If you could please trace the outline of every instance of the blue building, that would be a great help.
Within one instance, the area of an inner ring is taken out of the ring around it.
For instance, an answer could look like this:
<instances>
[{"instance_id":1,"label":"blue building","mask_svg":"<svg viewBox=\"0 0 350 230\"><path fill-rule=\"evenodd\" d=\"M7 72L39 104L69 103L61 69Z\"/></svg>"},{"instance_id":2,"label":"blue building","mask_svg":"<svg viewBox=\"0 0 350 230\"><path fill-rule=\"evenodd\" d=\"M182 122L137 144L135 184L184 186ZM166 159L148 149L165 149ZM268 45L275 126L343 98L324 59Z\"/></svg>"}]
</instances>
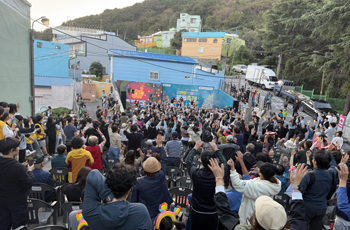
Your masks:
<instances>
[{"instance_id":1,"label":"blue building","mask_svg":"<svg viewBox=\"0 0 350 230\"><path fill-rule=\"evenodd\" d=\"M34 40L34 75L46 76L69 77L69 45L52 42L38 40Z\"/></svg>"},{"instance_id":2,"label":"blue building","mask_svg":"<svg viewBox=\"0 0 350 230\"><path fill-rule=\"evenodd\" d=\"M218 90L220 79L224 78L224 74L215 74L204 71L199 68L201 68L193 58L163 54L142 52L123 50L115 49L111 49L107 52L110 57L110 75L114 82L118 80L142 82L159 84L163 83L204 86L213 87Z\"/></svg>"}]
</instances>

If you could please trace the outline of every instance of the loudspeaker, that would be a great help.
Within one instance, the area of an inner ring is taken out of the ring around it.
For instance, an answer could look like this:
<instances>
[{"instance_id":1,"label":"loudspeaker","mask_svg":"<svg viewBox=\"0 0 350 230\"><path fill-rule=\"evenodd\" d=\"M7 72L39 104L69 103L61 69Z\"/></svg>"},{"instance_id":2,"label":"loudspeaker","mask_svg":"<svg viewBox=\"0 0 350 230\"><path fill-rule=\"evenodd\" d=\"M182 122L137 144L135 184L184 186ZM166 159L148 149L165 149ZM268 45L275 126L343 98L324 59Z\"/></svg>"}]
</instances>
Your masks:
<instances>
[{"instance_id":1,"label":"loudspeaker","mask_svg":"<svg viewBox=\"0 0 350 230\"><path fill-rule=\"evenodd\" d=\"M238 100L234 100L233 103L232 108L233 106L234 111L238 111L239 105L239 101Z\"/></svg>"},{"instance_id":2,"label":"loudspeaker","mask_svg":"<svg viewBox=\"0 0 350 230\"><path fill-rule=\"evenodd\" d=\"M126 91L121 91L120 97L122 105L123 105L124 109L126 109Z\"/></svg>"}]
</instances>

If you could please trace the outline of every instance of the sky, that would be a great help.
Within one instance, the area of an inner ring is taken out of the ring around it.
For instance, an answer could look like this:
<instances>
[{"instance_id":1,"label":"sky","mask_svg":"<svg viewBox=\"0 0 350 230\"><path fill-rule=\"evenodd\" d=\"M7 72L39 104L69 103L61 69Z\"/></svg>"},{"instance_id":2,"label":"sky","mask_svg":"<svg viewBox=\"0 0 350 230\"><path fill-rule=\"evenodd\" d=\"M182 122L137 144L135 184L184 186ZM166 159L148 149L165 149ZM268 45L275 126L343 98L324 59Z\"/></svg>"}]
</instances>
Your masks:
<instances>
[{"instance_id":1,"label":"sky","mask_svg":"<svg viewBox=\"0 0 350 230\"><path fill-rule=\"evenodd\" d=\"M142 2L144 0L58 0L27 0L32 4L31 11L31 19L37 19L45 15L50 21L50 26L59 26L63 22L67 21L67 16L69 21L77 18L94 14L100 14L106 9L122 8L133 5L138 2ZM34 27L35 30L41 30L46 28L43 25L36 23L35 22Z\"/></svg>"}]
</instances>

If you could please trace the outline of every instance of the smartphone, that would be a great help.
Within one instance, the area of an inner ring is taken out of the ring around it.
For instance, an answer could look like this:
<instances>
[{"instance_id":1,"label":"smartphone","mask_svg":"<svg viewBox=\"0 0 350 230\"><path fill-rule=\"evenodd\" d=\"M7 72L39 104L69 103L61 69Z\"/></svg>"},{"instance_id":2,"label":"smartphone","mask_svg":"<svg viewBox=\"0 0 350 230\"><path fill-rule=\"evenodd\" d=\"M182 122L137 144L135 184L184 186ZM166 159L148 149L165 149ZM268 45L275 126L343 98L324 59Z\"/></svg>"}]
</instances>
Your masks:
<instances>
[{"instance_id":1,"label":"smartphone","mask_svg":"<svg viewBox=\"0 0 350 230\"><path fill-rule=\"evenodd\" d=\"M203 150L209 150L210 148L210 144L206 142L204 142L203 145Z\"/></svg>"}]
</instances>

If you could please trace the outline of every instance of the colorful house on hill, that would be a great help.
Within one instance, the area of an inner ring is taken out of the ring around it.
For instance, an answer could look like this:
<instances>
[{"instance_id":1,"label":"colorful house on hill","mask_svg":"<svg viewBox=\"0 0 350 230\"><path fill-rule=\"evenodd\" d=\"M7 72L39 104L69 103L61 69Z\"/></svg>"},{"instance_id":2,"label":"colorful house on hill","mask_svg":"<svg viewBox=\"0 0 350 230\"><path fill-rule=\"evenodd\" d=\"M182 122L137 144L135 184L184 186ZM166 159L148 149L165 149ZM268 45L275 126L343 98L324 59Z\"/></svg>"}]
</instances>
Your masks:
<instances>
[{"instance_id":1,"label":"colorful house on hill","mask_svg":"<svg viewBox=\"0 0 350 230\"><path fill-rule=\"evenodd\" d=\"M198 102L201 107L205 102L206 106L217 105L222 108L224 102L228 106L232 106L232 97L222 97L223 91L219 90L220 79L224 78L224 74L217 74L211 73L201 70L197 62L192 58L172 55L132 51L110 49L108 53L111 63L110 75L116 86L122 101L123 105L128 106L128 102L137 100L140 101L155 101L159 103L166 101L173 97L182 97L189 103L192 99ZM223 102L216 103L215 100Z\"/></svg>"},{"instance_id":2,"label":"colorful house on hill","mask_svg":"<svg viewBox=\"0 0 350 230\"><path fill-rule=\"evenodd\" d=\"M182 56L192 57L198 59L214 59L221 60L221 56L223 39L225 36L225 32L182 32L182 48L181 50Z\"/></svg>"},{"instance_id":3,"label":"colorful house on hill","mask_svg":"<svg viewBox=\"0 0 350 230\"><path fill-rule=\"evenodd\" d=\"M190 15L186 13L181 13L180 15L180 19L177 19L177 24L176 31L186 30L190 32L201 32L201 19L199 15Z\"/></svg>"},{"instance_id":4,"label":"colorful house on hill","mask_svg":"<svg viewBox=\"0 0 350 230\"><path fill-rule=\"evenodd\" d=\"M176 32L175 30L170 30L168 31L162 31L162 48L169 48L171 45L171 39L173 39Z\"/></svg>"}]
</instances>

